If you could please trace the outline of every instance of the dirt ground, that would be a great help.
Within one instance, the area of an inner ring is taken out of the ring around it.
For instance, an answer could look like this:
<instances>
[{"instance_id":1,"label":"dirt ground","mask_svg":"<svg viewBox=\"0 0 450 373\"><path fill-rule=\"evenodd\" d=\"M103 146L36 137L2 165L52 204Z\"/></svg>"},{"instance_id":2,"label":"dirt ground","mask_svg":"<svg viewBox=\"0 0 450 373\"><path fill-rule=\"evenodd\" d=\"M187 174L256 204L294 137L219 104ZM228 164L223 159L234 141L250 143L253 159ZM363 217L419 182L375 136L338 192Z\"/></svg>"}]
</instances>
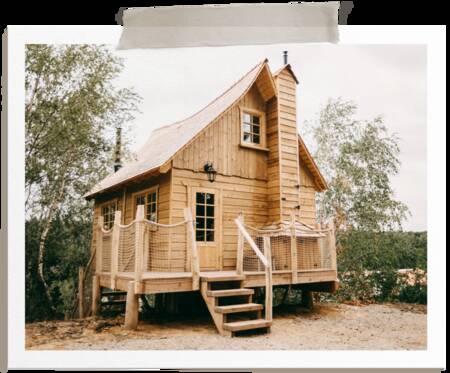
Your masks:
<instances>
[{"instance_id":1,"label":"dirt ground","mask_svg":"<svg viewBox=\"0 0 450 373\"><path fill-rule=\"evenodd\" d=\"M164 320L160 318L146 321L140 321L137 331L128 331L123 328L123 317L100 319L89 318L82 320L32 323L26 325L26 348L37 350L154 350L162 349L185 350L213 349L218 350L243 350L247 349L260 350L270 349L279 350L419 350L426 349L427 343L426 329L427 323L427 306L404 304L376 304L357 306L342 304L318 303L311 312L296 306L274 310L274 321L270 334L257 334L231 338L219 336L209 315L200 316L196 319L185 319L174 317Z\"/></svg>"}]
</instances>

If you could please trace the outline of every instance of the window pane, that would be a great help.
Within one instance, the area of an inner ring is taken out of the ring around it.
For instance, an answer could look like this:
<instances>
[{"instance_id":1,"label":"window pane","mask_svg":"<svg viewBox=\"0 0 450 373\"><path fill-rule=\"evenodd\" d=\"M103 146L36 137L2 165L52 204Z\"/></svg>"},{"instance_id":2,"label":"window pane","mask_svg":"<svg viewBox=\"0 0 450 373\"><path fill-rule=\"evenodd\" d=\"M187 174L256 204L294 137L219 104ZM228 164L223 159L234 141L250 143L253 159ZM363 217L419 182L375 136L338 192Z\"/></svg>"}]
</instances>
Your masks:
<instances>
[{"instance_id":1,"label":"window pane","mask_svg":"<svg viewBox=\"0 0 450 373\"><path fill-rule=\"evenodd\" d=\"M214 241L214 231L206 231L206 241L210 241L208 242Z\"/></svg>"},{"instance_id":2,"label":"window pane","mask_svg":"<svg viewBox=\"0 0 450 373\"><path fill-rule=\"evenodd\" d=\"M251 132L251 125L249 124L244 123L243 127L243 131L249 133L247 132Z\"/></svg>"},{"instance_id":3,"label":"window pane","mask_svg":"<svg viewBox=\"0 0 450 373\"><path fill-rule=\"evenodd\" d=\"M156 205L157 207L156 203L152 203L151 206L151 211L152 213L156 212Z\"/></svg>"},{"instance_id":4,"label":"window pane","mask_svg":"<svg viewBox=\"0 0 450 373\"><path fill-rule=\"evenodd\" d=\"M214 204L214 194L207 193L206 196L206 203L209 204Z\"/></svg>"},{"instance_id":5,"label":"window pane","mask_svg":"<svg viewBox=\"0 0 450 373\"><path fill-rule=\"evenodd\" d=\"M136 205L141 205L145 204L145 196L137 196L136 199Z\"/></svg>"},{"instance_id":6,"label":"window pane","mask_svg":"<svg viewBox=\"0 0 450 373\"><path fill-rule=\"evenodd\" d=\"M209 229L214 229L214 219L210 218L209 217L206 221L206 228Z\"/></svg>"},{"instance_id":7,"label":"window pane","mask_svg":"<svg viewBox=\"0 0 450 373\"><path fill-rule=\"evenodd\" d=\"M259 134L260 130L260 129L259 125L254 125L253 128L253 133L255 134Z\"/></svg>"},{"instance_id":8,"label":"window pane","mask_svg":"<svg viewBox=\"0 0 450 373\"><path fill-rule=\"evenodd\" d=\"M244 133L243 140L245 142L250 143L251 141L251 135L248 133Z\"/></svg>"},{"instance_id":9,"label":"window pane","mask_svg":"<svg viewBox=\"0 0 450 373\"><path fill-rule=\"evenodd\" d=\"M156 222L157 218L157 216L156 212L152 212L148 217L148 220Z\"/></svg>"},{"instance_id":10,"label":"window pane","mask_svg":"<svg viewBox=\"0 0 450 373\"><path fill-rule=\"evenodd\" d=\"M244 113L243 116L243 122L251 123L249 122L251 122L251 118L250 114L246 113Z\"/></svg>"},{"instance_id":11,"label":"window pane","mask_svg":"<svg viewBox=\"0 0 450 373\"><path fill-rule=\"evenodd\" d=\"M196 221L196 228L199 229L203 229L205 225L205 219L203 218L198 218L197 216Z\"/></svg>"},{"instance_id":12,"label":"window pane","mask_svg":"<svg viewBox=\"0 0 450 373\"><path fill-rule=\"evenodd\" d=\"M260 143L260 136L258 135L253 135L253 143L258 144Z\"/></svg>"},{"instance_id":13,"label":"window pane","mask_svg":"<svg viewBox=\"0 0 450 373\"><path fill-rule=\"evenodd\" d=\"M252 122L255 124L259 124L260 122L260 120L258 116L252 116L252 120L253 118Z\"/></svg>"},{"instance_id":14,"label":"window pane","mask_svg":"<svg viewBox=\"0 0 450 373\"><path fill-rule=\"evenodd\" d=\"M199 203L204 203L204 199L205 195L204 193L196 193L196 202Z\"/></svg>"},{"instance_id":15,"label":"window pane","mask_svg":"<svg viewBox=\"0 0 450 373\"><path fill-rule=\"evenodd\" d=\"M196 216L204 216L205 214L205 206L203 205L197 205L196 208Z\"/></svg>"},{"instance_id":16,"label":"window pane","mask_svg":"<svg viewBox=\"0 0 450 373\"><path fill-rule=\"evenodd\" d=\"M197 230L196 233L196 241L204 241L205 237L204 231L202 230Z\"/></svg>"},{"instance_id":17,"label":"window pane","mask_svg":"<svg viewBox=\"0 0 450 373\"><path fill-rule=\"evenodd\" d=\"M209 217L214 217L214 206L207 206L207 211L206 215Z\"/></svg>"}]
</instances>

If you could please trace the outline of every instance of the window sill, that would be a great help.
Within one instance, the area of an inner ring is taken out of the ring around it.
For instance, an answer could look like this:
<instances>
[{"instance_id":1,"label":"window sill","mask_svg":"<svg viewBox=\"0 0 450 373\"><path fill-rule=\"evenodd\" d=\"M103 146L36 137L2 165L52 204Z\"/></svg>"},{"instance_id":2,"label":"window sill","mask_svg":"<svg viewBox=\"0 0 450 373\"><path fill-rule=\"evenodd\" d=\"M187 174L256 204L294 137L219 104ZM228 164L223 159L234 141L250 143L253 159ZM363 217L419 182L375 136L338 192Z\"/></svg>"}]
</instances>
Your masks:
<instances>
[{"instance_id":1,"label":"window sill","mask_svg":"<svg viewBox=\"0 0 450 373\"><path fill-rule=\"evenodd\" d=\"M265 147L251 144L243 143L241 141L240 146L240 147L245 148L261 151L265 152L269 152L271 150Z\"/></svg>"}]
</instances>

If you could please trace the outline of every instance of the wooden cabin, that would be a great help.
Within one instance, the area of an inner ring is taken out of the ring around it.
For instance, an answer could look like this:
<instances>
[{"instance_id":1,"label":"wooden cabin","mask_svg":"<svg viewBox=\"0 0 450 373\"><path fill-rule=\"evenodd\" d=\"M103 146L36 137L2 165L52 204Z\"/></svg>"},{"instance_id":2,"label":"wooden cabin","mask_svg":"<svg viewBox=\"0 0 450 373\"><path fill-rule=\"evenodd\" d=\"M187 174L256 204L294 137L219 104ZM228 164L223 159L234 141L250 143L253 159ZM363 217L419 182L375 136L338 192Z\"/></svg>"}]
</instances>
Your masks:
<instances>
[{"instance_id":1,"label":"wooden cabin","mask_svg":"<svg viewBox=\"0 0 450 373\"><path fill-rule=\"evenodd\" d=\"M131 329L137 326L139 301L138 296L142 294L200 291L219 332L224 335L232 335L242 330L270 328L272 321L272 286L289 285L302 289L308 294L312 291L335 291L337 284L337 276L333 226L318 226L316 218L315 195L326 190L327 184L297 130L296 98L298 81L289 63L272 74L265 59L250 70L227 90L201 110L186 119L154 130L134 161L127 164L98 183L85 197L94 200L94 225L95 275L93 279L93 313L97 311L101 288L126 291L127 297L125 325ZM259 305L251 300L256 287L265 289L265 303Z\"/></svg>"}]
</instances>

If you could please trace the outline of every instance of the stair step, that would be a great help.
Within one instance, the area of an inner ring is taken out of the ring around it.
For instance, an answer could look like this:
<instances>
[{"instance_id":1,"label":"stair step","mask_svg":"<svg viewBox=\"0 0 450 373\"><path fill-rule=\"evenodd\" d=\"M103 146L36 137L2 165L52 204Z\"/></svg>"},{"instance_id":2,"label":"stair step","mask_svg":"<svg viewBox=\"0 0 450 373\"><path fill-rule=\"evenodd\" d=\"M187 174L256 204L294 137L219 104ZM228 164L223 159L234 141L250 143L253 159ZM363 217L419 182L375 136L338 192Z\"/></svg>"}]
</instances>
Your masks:
<instances>
[{"instance_id":1,"label":"stair step","mask_svg":"<svg viewBox=\"0 0 450 373\"><path fill-rule=\"evenodd\" d=\"M252 320L240 321L224 323L223 325L223 329L234 332L239 331L249 330L253 329L266 328L271 326L272 322L264 319L255 319L257 320Z\"/></svg>"},{"instance_id":2,"label":"stair step","mask_svg":"<svg viewBox=\"0 0 450 373\"><path fill-rule=\"evenodd\" d=\"M101 305L113 305L126 304L126 301L124 300L108 300L110 301L102 302L101 301Z\"/></svg>"},{"instance_id":3,"label":"stair step","mask_svg":"<svg viewBox=\"0 0 450 373\"><path fill-rule=\"evenodd\" d=\"M207 295L211 297L226 297L233 296L250 295L254 294L254 290L250 289L240 288L241 289L236 289L216 290L211 290L207 291Z\"/></svg>"},{"instance_id":4,"label":"stair step","mask_svg":"<svg viewBox=\"0 0 450 373\"><path fill-rule=\"evenodd\" d=\"M245 280L245 276L243 275L225 275L221 276L202 276L202 280L209 282L213 282L232 281L240 281Z\"/></svg>"},{"instance_id":5,"label":"stair step","mask_svg":"<svg viewBox=\"0 0 450 373\"><path fill-rule=\"evenodd\" d=\"M216 312L225 314L232 313L242 312L255 311L262 310L263 308L264 307L260 304L254 303L247 303L243 304L239 304L223 306L216 306L215 309Z\"/></svg>"},{"instance_id":6,"label":"stair step","mask_svg":"<svg viewBox=\"0 0 450 373\"><path fill-rule=\"evenodd\" d=\"M114 296L125 295L128 293L125 291L106 291L101 293L101 296Z\"/></svg>"}]
</instances>

